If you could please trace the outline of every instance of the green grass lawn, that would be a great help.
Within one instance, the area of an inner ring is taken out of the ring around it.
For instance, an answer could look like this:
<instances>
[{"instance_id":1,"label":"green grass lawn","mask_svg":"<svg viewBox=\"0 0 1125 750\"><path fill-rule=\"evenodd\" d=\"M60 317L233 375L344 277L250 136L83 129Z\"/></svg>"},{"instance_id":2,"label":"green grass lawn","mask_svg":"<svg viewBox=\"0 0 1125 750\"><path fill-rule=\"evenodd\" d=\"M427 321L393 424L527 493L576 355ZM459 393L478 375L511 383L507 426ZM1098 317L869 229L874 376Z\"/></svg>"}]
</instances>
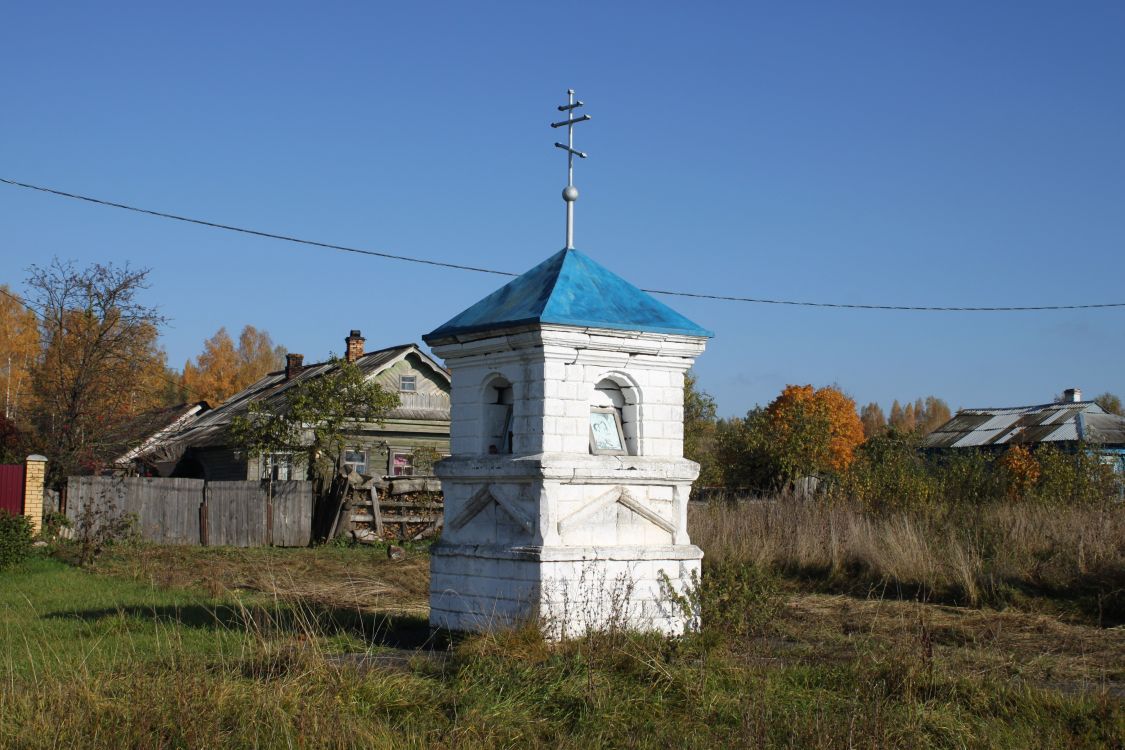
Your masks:
<instances>
[{"instance_id":1,"label":"green grass lawn","mask_svg":"<svg viewBox=\"0 0 1125 750\"><path fill-rule=\"evenodd\" d=\"M230 626L238 617L230 608L233 601L222 602L192 590L159 587L95 575L50 558L36 557L17 569L0 574L0 662L8 676L34 679L37 675L64 672L95 674L122 664L133 664L173 653L220 657L236 653L246 645L245 630Z\"/></svg>"},{"instance_id":2,"label":"green grass lawn","mask_svg":"<svg viewBox=\"0 0 1125 750\"><path fill-rule=\"evenodd\" d=\"M532 632L470 637L453 643L429 638L423 607L428 563L423 549L399 564L372 550L229 550L141 547L115 550L88 571L42 556L0 575L0 747L555 747L1121 747L1125 742L1125 712L1118 689L1125 679L1122 632L1075 625L1030 613L1000 612L770 590L772 616L747 628L715 627L678 642L621 632L549 645Z\"/></svg>"}]
</instances>

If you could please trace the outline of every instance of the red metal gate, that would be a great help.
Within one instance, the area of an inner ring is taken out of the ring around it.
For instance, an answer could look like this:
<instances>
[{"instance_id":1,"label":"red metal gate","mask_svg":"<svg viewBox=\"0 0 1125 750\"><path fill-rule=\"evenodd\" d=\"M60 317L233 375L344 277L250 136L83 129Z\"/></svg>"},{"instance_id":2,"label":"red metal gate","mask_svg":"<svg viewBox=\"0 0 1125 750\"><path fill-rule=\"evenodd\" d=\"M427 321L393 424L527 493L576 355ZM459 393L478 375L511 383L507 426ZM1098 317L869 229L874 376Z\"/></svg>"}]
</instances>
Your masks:
<instances>
[{"instance_id":1,"label":"red metal gate","mask_svg":"<svg viewBox=\"0 0 1125 750\"><path fill-rule=\"evenodd\" d=\"M0 465L0 511L7 511L12 514L23 514L24 488L24 465Z\"/></svg>"}]
</instances>

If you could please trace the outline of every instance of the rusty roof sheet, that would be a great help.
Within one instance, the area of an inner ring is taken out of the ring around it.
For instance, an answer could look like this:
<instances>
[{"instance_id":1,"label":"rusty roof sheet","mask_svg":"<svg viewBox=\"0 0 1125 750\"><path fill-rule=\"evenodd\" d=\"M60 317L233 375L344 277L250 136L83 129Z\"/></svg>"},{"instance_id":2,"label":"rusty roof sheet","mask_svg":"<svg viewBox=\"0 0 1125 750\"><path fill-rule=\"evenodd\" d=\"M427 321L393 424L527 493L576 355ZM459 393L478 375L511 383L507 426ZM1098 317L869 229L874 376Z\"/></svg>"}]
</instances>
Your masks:
<instances>
[{"instance_id":1,"label":"rusty roof sheet","mask_svg":"<svg viewBox=\"0 0 1125 750\"><path fill-rule=\"evenodd\" d=\"M1109 445L1125 445L1125 417L1108 414L1095 402L1057 403L1018 407L972 409L962 409L949 421L928 435L923 442L923 448L953 448L1013 444L1030 444L1046 442L1072 442L1082 439Z\"/></svg>"}]
</instances>

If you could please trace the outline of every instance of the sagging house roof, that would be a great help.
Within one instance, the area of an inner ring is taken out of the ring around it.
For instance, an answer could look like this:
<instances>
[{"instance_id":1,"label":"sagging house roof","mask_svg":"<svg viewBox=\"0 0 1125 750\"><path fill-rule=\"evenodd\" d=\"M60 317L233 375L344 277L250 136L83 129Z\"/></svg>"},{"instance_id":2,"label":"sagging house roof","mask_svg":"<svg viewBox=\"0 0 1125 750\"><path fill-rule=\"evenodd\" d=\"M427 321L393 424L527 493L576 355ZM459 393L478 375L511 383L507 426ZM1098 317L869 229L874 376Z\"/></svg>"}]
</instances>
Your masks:
<instances>
[{"instance_id":1,"label":"sagging house roof","mask_svg":"<svg viewBox=\"0 0 1125 750\"><path fill-rule=\"evenodd\" d=\"M116 459L113 464L126 465L149 454L163 441L175 434L184 430L203 414L211 409L206 400L192 403L186 403L147 412L134 419L127 428L128 432L137 439L144 438L141 442Z\"/></svg>"},{"instance_id":2,"label":"sagging house roof","mask_svg":"<svg viewBox=\"0 0 1125 750\"><path fill-rule=\"evenodd\" d=\"M298 371L287 378L287 369L271 372L243 390L235 394L220 406L201 415L184 428L155 441L156 435L144 444L148 447L143 456L144 460L156 462L177 460L188 448L202 448L228 445L227 431L234 417L246 413L252 403L278 404L288 391L299 383L313 379L339 366L334 361L306 365L300 365ZM354 363L369 379L410 355L415 355L432 368L439 377L449 381L449 372L414 344L405 344L370 352L357 358ZM401 404L387 415L386 419L450 420L450 407L447 399L426 398L427 394L399 394L406 397Z\"/></svg>"},{"instance_id":3,"label":"sagging house roof","mask_svg":"<svg viewBox=\"0 0 1125 750\"><path fill-rule=\"evenodd\" d=\"M1125 417L1106 413L1097 403L1080 401L1017 407L962 409L949 421L928 435L923 442L924 449L998 446L1012 444L1061 443L1087 441L1110 447L1125 446Z\"/></svg>"}]
</instances>

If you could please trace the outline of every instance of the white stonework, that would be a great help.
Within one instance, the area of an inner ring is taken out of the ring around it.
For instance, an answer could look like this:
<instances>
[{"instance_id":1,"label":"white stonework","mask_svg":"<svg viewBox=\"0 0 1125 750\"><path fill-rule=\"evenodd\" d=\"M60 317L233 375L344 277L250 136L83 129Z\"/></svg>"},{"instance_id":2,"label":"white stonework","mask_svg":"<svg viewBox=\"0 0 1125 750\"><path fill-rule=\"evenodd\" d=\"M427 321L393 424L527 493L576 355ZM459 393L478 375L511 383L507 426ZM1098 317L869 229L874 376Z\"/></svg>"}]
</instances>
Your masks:
<instances>
[{"instance_id":1,"label":"white stonework","mask_svg":"<svg viewBox=\"0 0 1125 750\"><path fill-rule=\"evenodd\" d=\"M556 637L618 626L676 634L683 632L691 616L667 597L667 585L680 594L699 574L702 551L690 543L686 526L687 500L699 466L683 457L683 375L705 347L702 337L537 324L514 329L462 335L429 341L435 354L444 359L452 374L451 456L435 465L446 498L443 538L431 551L431 624L445 628L476 631L534 622ZM590 455L590 408L617 407L629 455ZM511 404L510 447L496 426L506 404Z\"/></svg>"}]
</instances>

